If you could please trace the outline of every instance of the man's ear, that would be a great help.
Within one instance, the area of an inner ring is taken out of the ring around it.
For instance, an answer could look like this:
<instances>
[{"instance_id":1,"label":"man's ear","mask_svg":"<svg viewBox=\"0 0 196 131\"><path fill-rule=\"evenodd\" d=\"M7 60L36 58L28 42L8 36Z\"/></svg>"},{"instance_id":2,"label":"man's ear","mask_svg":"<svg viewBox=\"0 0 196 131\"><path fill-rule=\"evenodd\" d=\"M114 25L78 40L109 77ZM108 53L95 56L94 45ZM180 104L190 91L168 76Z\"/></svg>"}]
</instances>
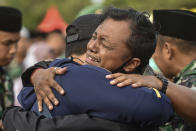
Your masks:
<instances>
[{"instance_id":1,"label":"man's ear","mask_svg":"<svg viewBox=\"0 0 196 131\"><path fill-rule=\"evenodd\" d=\"M126 64L127 65L123 67L124 71L128 72L132 72L133 71L140 65L141 61L139 58L132 58L131 61L130 61Z\"/></svg>"},{"instance_id":2,"label":"man's ear","mask_svg":"<svg viewBox=\"0 0 196 131\"><path fill-rule=\"evenodd\" d=\"M163 52L165 57L169 60L171 60L173 56L174 51L173 47L169 42L165 42L163 46Z\"/></svg>"}]
</instances>

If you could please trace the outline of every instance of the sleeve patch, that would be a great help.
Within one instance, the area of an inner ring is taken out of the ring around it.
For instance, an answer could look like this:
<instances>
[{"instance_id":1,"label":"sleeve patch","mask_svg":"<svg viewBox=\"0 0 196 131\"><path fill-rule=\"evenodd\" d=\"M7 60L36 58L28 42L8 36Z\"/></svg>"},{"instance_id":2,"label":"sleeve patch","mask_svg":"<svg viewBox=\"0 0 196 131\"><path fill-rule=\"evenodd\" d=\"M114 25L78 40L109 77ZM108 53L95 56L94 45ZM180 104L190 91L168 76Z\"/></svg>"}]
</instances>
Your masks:
<instances>
[{"instance_id":1,"label":"sleeve patch","mask_svg":"<svg viewBox=\"0 0 196 131\"><path fill-rule=\"evenodd\" d=\"M157 89L153 88L152 88L155 92L158 98L161 98L161 94L160 93Z\"/></svg>"}]
</instances>

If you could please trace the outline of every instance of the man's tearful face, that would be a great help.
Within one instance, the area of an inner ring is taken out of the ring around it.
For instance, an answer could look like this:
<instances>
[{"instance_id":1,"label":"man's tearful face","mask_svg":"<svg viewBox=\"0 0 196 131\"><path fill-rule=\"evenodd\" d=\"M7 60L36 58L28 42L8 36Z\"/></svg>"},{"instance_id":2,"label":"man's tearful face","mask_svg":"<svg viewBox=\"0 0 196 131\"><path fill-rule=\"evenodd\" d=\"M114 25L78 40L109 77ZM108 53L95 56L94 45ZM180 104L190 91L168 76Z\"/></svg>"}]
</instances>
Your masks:
<instances>
[{"instance_id":1,"label":"man's tearful face","mask_svg":"<svg viewBox=\"0 0 196 131\"><path fill-rule=\"evenodd\" d=\"M107 18L96 30L93 35L87 46L86 60L84 61L88 64L101 67L106 69L110 71L114 71L130 58L131 53L129 49L127 48L126 43L126 42L131 34L130 27L130 22L126 21L118 21L114 20L111 18Z\"/></svg>"}]
</instances>

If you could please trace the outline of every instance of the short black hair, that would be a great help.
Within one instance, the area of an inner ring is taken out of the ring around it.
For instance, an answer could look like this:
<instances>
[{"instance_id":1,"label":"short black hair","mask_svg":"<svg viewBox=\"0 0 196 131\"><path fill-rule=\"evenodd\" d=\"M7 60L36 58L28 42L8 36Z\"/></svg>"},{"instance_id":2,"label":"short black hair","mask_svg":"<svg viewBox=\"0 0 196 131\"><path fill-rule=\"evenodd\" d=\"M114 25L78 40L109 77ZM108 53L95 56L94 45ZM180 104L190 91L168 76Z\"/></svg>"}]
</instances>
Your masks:
<instances>
[{"instance_id":1,"label":"short black hair","mask_svg":"<svg viewBox=\"0 0 196 131\"><path fill-rule=\"evenodd\" d=\"M86 52L87 48L87 43L88 45L89 40L79 40L81 41L76 41L66 45L65 56L65 57L69 57L74 54L77 55L82 55Z\"/></svg>"},{"instance_id":2,"label":"short black hair","mask_svg":"<svg viewBox=\"0 0 196 131\"><path fill-rule=\"evenodd\" d=\"M130 51L132 56L132 58L138 58L141 60L141 64L136 68L137 73L138 73L142 74L144 71L146 67L149 62L149 60L155 50L156 44L156 34L157 34L156 30L154 26L150 21L149 19L149 15L145 12L141 13L131 8L129 9L120 9L112 7L110 7L104 12L103 16L103 20L108 19L106 18L111 18L118 21L125 20L130 21L130 28L131 34L129 38L126 43L126 44Z\"/></svg>"},{"instance_id":3,"label":"short black hair","mask_svg":"<svg viewBox=\"0 0 196 131\"><path fill-rule=\"evenodd\" d=\"M189 41L173 37L169 36L167 36L159 34L158 37L158 42L157 42L160 48L161 51L162 49L162 48L165 42L169 42L169 43L174 45L178 48L181 53L187 54L189 52L195 52L196 48L196 42L194 41Z\"/></svg>"}]
</instances>

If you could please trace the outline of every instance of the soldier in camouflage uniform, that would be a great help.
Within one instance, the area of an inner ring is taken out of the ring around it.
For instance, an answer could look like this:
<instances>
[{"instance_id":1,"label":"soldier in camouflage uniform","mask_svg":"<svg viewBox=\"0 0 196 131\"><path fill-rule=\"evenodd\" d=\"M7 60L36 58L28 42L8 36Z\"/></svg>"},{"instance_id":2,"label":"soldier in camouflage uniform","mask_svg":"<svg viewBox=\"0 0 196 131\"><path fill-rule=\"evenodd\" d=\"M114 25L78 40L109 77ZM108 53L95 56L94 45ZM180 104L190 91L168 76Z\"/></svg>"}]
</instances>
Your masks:
<instances>
[{"instance_id":1,"label":"soldier in camouflage uniform","mask_svg":"<svg viewBox=\"0 0 196 131\"><path fill-rule=\"evenodd\" d=\"M191 11L175 10L156 10L153 12L154 18L154 22L160 24L162 28L159 32L158 42L158 46L153 57L155 61L164 75L165 76L171 79L175 83L179 85L182 85L188 88L191 88L196 89L196 39L194 35L196 30L195 26L196 20L196 13L190 12ZM194 131L196 130L196 126L185 120L177 115L175 115L172 121L162 128L165 131ZM160 51L164 52L167 45L167 51L172 52L171 55L165 53L162 57ZM169 19L170 23L167 23ZM166 58L166 57L170 58L170 60ZM182 95L181 99L184 99ZM195 96L191 96L189 97L193 97ZM187 106L187 110L188 112L188 108Z\"/></svg>"},{"instance_id":2,"label":"soldier in camouflage uniform","mask_svg":"<svg viewBox=\"0 0 196 131\"><path fill-rule=\"evenodd\" d=\"M4 68L4 66L7 66L11 61L14 57L16 52L17 47L17 43L20 37L19 36L19 32L21 28L22 19L21 14L21 12L14 8L0 6L0 50L0 119L2 115L2 114L5 109L6 108L12 105L13 105L13 98L12 81Z\"/></svg>"}]
</instances>

